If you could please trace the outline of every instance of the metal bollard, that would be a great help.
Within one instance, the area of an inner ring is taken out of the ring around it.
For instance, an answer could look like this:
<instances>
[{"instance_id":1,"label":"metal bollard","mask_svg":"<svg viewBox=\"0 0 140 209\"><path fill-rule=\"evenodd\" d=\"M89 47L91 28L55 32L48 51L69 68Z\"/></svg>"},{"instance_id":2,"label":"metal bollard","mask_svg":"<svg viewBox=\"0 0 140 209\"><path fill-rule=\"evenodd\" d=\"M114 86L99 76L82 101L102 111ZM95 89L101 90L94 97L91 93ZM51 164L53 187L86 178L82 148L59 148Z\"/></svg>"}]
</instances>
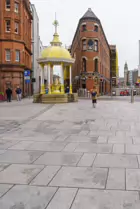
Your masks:
<instances>
[{"instance_id":1,"label":"metal bollard","mask_svg":"<svg viewBox=\"0 0 140 209\"><path fill-rule=\"evenodd\" d=\"M134 92L132 87L131 92L131 103L134 103Z\"/></svg>"}]
</instances>

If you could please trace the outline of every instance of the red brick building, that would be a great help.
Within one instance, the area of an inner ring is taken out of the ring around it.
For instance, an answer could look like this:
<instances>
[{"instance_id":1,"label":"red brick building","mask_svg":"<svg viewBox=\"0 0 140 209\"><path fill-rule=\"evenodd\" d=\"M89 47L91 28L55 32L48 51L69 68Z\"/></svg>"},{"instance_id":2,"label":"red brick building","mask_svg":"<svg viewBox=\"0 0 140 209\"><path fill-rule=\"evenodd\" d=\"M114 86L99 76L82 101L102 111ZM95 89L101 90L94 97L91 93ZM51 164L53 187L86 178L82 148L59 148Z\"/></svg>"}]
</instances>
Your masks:
<instances>
[{"instance_id":1,"label":"red brick building","mask_svg":"<svg viewBox=\"0 0 140 209\"><path fill-rule=\"evenodd\" d=\"M88 10L85 14L79 21L79 23L73 40L71 48L71 52L72 56L76 59L75 63L73 67L73 85L75 89L78 88L85 88L89 90L93 88L93 86L97 86L96 87L100 93L109 93L110 89L110 48L100 21L96 16L91 9L88 9Z\"/></svg>"},{"instance_id":2,"label":"red brick building","mask_svg":"<svg viewBox=\"0 0 140 209\"><path fill-rule=\"evenodd\" d=\"M29 70L31 71L31 54L32 56L31 49L31 32L32 16L30 8L30 1L28 0L0 0L0 92L5 92L6 87L11 87L13 91L13 96L15 99L15 89L18 84L22 89L23 95L26 95L27 91L27 88L31 91L31 84L27 86L27 84L25 84L24 77L24 71L28 69Z\"/></svg>"}]
</instances>

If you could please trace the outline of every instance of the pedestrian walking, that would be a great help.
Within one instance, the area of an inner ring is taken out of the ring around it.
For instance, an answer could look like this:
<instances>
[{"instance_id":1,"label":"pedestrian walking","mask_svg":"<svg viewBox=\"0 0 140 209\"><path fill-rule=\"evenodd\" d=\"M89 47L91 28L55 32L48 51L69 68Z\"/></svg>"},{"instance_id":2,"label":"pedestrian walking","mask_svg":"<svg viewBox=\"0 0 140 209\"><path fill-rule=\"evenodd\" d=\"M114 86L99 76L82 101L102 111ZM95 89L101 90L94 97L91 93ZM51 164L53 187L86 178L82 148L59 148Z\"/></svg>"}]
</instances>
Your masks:
<instances>
[{"instance_id":1,"label":"pedestrian walking","mask_svg":"<svg viewBox=\"0 0 140 209\"><path fill-rule=\"evenodd\" d=\"M6 89L7 101L7 102L11 102L12 91L9 87Z\"/></svg>"},{"instance_id":2,"label":"pedestrian walking","mask_svg":"<svg viewBox=\"0 0 140 209\"><path fill-rule=\"evenodd\" d=\"M93 109L94 107L95 109L97 102L97 92L95 87L94 86L91 92L92 98Z\"/></svg>"},{"instance_id":3,"label":"pedestrian walking","mask_svg":"<svg viewBox=\"0 0 140 209\"><path fill-rule=\"evenodd\" d=\"M17 97L17 101L21 101L22 91L20 87L18 86L17 85L16 93Z\"/></svg>"}]
</instances>

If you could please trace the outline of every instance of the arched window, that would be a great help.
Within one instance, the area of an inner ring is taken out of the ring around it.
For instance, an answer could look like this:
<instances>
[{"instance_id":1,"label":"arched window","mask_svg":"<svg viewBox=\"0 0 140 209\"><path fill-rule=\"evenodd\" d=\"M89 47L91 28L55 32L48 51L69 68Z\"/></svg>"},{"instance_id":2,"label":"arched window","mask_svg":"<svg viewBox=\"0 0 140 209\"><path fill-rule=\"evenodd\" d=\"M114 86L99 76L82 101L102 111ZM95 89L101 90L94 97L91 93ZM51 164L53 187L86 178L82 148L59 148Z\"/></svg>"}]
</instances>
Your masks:
<instances>
[{"instance_id":1,"label":"arched window","mask_svg":"<svg viewBox=\"0 0 140 209\"><path fill-rule=\"evenodd\" d=\"M89 39L88 42L88 48L89 50L93 50L94 44L93 40Z\"/></svg>"},{"instance_id":2,"label":"arched window","mask_svg":"<svg viewBox=\"0 0 140 209\"><path fill-rule=\"evenodd\" d=\"M98 72L98 61L97 57L94 61L94 65L95 67L94 71L97 72Z\"/></svg>"},{"instance_id":3,"label":"arched window","mask_svg":"<svg viewBox=\"0 0 140 209\"><path fill-rule=\"evenodd\" d=\"M84 57L82 60L82 71L85 72L86 72L86 59Z\"/></svg>"},{"instance_id":4,"label":"arched window","mask_svg":"<svg viewBox=\"0 0 140 209\"><path fill-rule=\"evenodd\" d=\"M95 40L94 45L94 49L97 53L98 51L98 40Z\"/></svg>"},{"instance_id":5,"label":"arched window","mask_svg":"<svg viewBox=\"0 0 140 209\"><path fill-rule=\"evenodd\" d=\"M82 32L86 31L87 29L86 24L83 24L82 27Z\"/></svg>"},{"instance_id":6,"label":"arched window","mask_svg":"<svg viewBox=\"0 0 140 209\"><path fill-rule=\"evenodd\" d=\"M94 27L94 31L97 32L98 32L98 26L96 24Z\"/></svg>"}]
</instances>

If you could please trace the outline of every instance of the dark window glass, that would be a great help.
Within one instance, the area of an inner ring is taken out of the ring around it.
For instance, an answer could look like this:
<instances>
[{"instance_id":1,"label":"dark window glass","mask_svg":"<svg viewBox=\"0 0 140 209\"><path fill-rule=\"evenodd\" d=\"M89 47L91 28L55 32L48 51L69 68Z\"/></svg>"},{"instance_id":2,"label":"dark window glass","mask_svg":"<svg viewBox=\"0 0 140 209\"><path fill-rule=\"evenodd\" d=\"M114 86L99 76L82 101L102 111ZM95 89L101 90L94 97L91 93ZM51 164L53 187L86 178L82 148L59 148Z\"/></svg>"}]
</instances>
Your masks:
<instances>
[{"instance_id":1,"label":"dark window glass","mask_svg":"<svg viewBox=\"0 0 140 209\"><path fill-rule=\"evenodd\" d=\"M98 26L96 24L94 27L94 31L97 32L98 32Z\"/></svg>"}]
</instances>

